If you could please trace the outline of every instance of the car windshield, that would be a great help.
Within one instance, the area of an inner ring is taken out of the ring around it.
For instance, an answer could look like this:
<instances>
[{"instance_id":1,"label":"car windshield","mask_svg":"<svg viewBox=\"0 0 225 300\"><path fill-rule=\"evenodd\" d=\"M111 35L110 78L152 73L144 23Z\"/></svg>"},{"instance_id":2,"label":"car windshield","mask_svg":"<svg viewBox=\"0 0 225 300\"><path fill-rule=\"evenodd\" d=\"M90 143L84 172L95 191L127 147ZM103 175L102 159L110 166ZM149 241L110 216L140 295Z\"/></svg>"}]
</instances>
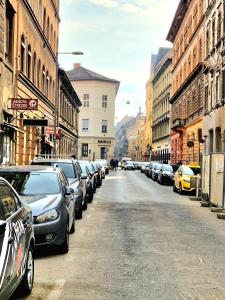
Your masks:
<instances>
[{"instance_id":1,"label":"car windshield","mask_svg":"<svg viewBox=\"0 0 225 300\"><path fill-rule=\"evenodd\" d=\"M172 172L173 172L173 170L172 166L168 165L163 165L163 171Z\"/></svg>"},{"instance_id":2,"label":"car windshield","mask_svg":"<svg viewBox=\"0 0 225 300\"><path fill-rule=\"evenodd\" d=\"M191 167L192 172L193 170L194 175L196 175L200 174L200 168L196 167Z\"/></svg>"},{"instance_id":3,"label":"car windshield","mask_svg":"<svg viewBox=\"0 0 225 300\"><path fill-rule=\"evenodd\" d=\"M33 172L0 172L0 176L6 179L15 189L20 195L50 195L60 193L60 187L58 178L57 174L49 172L38 172Z\"/></svg>"},{"instance_id":4,"label":"car windshield","mask_svg":"<svg viewBox=\"0 0 225 300\"><path fill-rule=\"evenodd\" d=\"M131 161L127 161L126 164L128 165L132 165L135 164Z\"/></svg>"},{"instance_id":5,"label":"car windshield","mask_svg":"<svg viewBox=\"0 0 225 300\"><path fill-rule=\"evenodd\" d=\"M194 175L194 173L191 168L187 167L183 167L183 174L186 175L190 176Z\"/></svg>"}]
</instances>

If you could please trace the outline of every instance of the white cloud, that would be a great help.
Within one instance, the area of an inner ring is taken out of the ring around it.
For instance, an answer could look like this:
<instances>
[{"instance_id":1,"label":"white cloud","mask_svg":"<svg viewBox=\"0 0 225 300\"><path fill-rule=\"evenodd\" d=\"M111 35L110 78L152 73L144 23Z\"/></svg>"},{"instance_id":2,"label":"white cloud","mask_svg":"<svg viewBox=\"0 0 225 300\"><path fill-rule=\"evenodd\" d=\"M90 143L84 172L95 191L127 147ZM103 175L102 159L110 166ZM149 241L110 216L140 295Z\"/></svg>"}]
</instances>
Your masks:
<instances>
[{"instance_id":1,"label":"white cloud","mask_svg":"<svg viewBox=\"0 0 225 300\"><path fill-rule=\"evenodd\" d=\"M113 8L118 6L119 4L117 0L89 0L89 2L97 5L102 6L109 8Z\"/></svg>"}]
</instances>

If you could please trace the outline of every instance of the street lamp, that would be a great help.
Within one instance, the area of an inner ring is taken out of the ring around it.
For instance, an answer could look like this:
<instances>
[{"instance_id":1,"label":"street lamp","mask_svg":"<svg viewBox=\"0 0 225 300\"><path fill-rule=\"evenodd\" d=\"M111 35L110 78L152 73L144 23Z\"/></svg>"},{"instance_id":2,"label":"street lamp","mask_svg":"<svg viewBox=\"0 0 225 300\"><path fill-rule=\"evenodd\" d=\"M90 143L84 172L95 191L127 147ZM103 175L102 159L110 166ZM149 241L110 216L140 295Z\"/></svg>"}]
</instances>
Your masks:
<instances>
[{"instance_id":1,"label":"street lamp","mask_svg":"<svg viewBox=\"0 0 225 300\"><path fill-rule=\"evenodd\" d=\"M56 142L57 124L57 106L59 94L59 63L58 59L59 55L84 55L84 53L80 51L75 51L71 52L57 52L56 55L56 83L55 100L54 118L54 153L56 156Z\"/></svg>"}]
</instances>

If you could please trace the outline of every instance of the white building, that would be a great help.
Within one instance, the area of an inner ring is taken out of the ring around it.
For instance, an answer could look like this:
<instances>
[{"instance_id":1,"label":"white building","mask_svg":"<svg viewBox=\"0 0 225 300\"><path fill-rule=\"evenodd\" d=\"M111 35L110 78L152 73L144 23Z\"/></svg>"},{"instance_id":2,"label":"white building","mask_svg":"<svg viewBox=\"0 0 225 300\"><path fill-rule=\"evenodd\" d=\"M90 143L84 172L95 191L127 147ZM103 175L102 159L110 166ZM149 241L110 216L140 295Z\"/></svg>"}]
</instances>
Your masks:
<instances>
[{"instance_id":1,"label":"white building","mask_svg":"<svg viewBox=\"0 0 225 300\"><path fill-rule=\"evenodd\" d=\"M115 130L114 126L115 114L115 101L119 87L120 82L116 80L105 77L83 67L79 64L74 64L74 68L66 73L67 74L83 105L80 109L79 118L79 127L78 158L80 159L93 160L101 158L109 159L114 156L115 136Z\"/></svg>"}]
</instances>

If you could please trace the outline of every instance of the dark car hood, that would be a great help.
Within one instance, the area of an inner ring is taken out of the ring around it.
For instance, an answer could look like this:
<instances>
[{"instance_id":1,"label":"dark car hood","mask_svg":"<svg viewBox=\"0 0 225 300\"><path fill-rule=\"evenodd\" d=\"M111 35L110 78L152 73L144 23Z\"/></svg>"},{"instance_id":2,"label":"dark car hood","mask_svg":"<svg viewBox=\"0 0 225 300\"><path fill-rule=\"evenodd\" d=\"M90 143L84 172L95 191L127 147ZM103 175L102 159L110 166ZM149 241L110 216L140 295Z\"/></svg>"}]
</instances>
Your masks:
<instances>
[{"instance_id":1,"label":"dark car hood","mask_svg":"<svg viewBox=\"0 0 225 300\"><path fill-rule=\"evenodd\" d=\"M32 209L32 212L33 216L37 216L46 211L56 208L61 198L61 194L56 194L52 195L33 195L23 196L25 195L20 196L21 200L26 202L28 206Z\"/></svg>"}]
</instances>

